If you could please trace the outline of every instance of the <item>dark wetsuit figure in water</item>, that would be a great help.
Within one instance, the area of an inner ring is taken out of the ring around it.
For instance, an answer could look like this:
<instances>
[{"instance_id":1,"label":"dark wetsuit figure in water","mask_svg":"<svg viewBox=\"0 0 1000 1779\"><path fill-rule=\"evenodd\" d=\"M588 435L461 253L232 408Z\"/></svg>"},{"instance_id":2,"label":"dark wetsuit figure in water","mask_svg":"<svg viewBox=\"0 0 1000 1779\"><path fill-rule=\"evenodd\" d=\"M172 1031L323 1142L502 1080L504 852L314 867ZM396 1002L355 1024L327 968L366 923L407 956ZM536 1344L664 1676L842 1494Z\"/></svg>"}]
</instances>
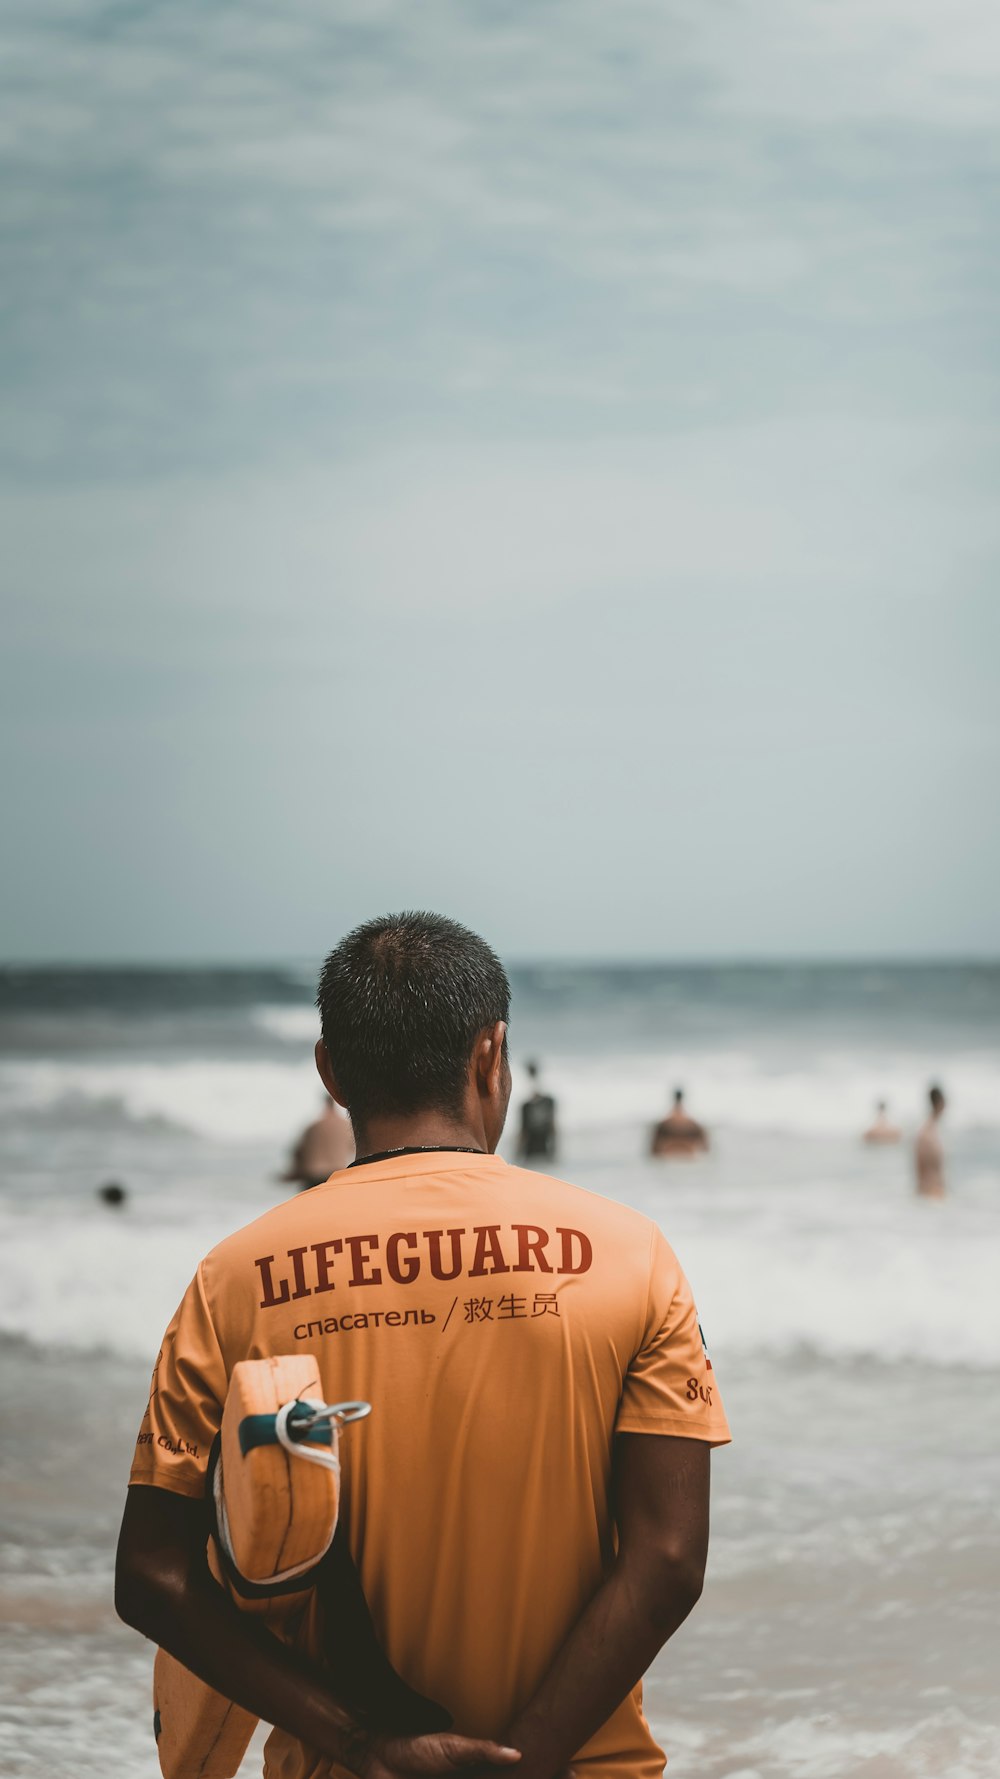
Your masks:
<instances>
[{"instance_id":1,"label":"dark wetsuit figure in water","mask_svg":"<svg viewBox=\"0 0 1000 1779\"><path fill-rule=\"evenodd\" d=\"M554 1098L537 1087L538 1065L529 1061L527 1071L533 1084L533 1091L521 1108L521 1121L518 1142L518 1158L524 1160L543 1158L552 1159L556 1153L556 1104Z\"/></svg>"}]
</instances>

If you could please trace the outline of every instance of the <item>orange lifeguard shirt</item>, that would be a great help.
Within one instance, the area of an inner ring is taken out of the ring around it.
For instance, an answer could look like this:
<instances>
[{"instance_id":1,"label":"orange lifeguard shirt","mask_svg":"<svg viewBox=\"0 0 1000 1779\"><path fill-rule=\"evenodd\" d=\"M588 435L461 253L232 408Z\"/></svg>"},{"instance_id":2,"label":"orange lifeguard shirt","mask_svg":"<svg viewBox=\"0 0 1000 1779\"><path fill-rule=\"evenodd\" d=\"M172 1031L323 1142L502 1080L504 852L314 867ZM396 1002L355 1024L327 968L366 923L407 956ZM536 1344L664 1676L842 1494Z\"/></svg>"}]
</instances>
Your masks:
<instances>
[{"instance_id":1,"label":"orange lifeguard shirt","mask_svg":"<svg viewBox=\"0 0 1000 1779\"><path fill-rule=\"evenodd\" d=\"M632 1209L496 1157L451 1152L394 1157L337 1173L221 1242L202 1262L164 1338L129 1480L199 1497L233 1366L242 1359L305 1351L316 1354L326 1400L367 1398L374 1413L344 1435L342 1511L373 1618L390 1659L410 1684L446 1706L463 1732L495 1736L532 1695L612 1559L611 1456L615 1431L676 1435L721 1445L731 1438L687 1280L658 1227ZM665 1761L643 1717L638 1686L572 1762L593 1779L658 1779ZM266 1746L267 1779L309 1779L330 1769L294 1739L275 1729ZM315 1602L301 1634L304 1645L319 1654L318 1606Z\"/></svg>"}]
</instances>

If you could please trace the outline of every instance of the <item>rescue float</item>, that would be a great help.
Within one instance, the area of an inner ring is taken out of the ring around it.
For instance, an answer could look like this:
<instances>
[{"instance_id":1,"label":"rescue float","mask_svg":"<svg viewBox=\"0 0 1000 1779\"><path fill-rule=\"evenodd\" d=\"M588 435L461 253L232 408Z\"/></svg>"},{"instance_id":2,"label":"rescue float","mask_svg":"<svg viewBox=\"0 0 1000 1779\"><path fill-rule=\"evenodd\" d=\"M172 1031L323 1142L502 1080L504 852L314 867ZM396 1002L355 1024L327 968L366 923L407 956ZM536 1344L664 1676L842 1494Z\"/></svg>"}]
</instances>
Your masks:
<instances>
[{"instance_id":1,"label":"rescue float","mask_svg":"<svg viewBox=\"0 0 1000 1779\"><path fill-rule=\"evenodd\" d=\"M336 1532L340 1497L339 1439L342 1427L371 1413L368 1402L324 1403L315 1357L302 1354L243 1361L234 1366L219 1433L211 1453L206 1488L213 1520L207 1555L211 1571L241 1609L265 1614L269 1629L280 1635L292 1631ZM234 1779L256 1726L258 1719L202 1682L162 1648L154 1662L154 1729L163 1779Z\"/></svg>"}]
</instances>

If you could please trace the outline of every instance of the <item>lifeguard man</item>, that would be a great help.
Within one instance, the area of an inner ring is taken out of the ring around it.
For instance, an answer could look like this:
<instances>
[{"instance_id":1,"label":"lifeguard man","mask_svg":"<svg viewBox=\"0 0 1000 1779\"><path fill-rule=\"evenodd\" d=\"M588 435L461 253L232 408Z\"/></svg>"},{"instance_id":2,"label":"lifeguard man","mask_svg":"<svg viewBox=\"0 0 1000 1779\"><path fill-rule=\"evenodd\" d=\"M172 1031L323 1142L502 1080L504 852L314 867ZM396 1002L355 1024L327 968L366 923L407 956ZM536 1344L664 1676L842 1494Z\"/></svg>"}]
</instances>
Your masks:
<instances>
[{"instance_id":1,"label":"lifeguard man","mask_svg":"<svg viewBox=\"0 0 1000 1779\"><path fill-rule=\"evenodd\" d=\"M226 1239L203 1260L164 1338L133 1465L119 1548L119 1612L213 1687L275 1727L267 1746L268 1774L294 1779L351 1773L369 1779L508 1763L521 1779L554 1779L572 1765L581 1779L660 1779L665 1761L642 1710L641 1675L699 1598L707 1555L710 1451L730 1436L687 1278L657 1225L630 1208L537 1172L509 1165L496 1154L512 1089L506 1040L510 985L497 956L471 931L435 915L407 914L369 921L329 955L320 977L317 1067L329 1094L349 1111L358 1146L355 1162ZM371 1401L363 1439L344 1441L342 1523L384 1653L408 1687L447 1710L461 1734L391 1737L377 1715L353 1716L327 1635L338 1614L337 1588L319 1586L294 1648L283 1645L212 1582L206 1567L205 1471L234 1365L242 1358L292 1352L314 1354L326 1398Z\"/></svg>"}]
</instances>

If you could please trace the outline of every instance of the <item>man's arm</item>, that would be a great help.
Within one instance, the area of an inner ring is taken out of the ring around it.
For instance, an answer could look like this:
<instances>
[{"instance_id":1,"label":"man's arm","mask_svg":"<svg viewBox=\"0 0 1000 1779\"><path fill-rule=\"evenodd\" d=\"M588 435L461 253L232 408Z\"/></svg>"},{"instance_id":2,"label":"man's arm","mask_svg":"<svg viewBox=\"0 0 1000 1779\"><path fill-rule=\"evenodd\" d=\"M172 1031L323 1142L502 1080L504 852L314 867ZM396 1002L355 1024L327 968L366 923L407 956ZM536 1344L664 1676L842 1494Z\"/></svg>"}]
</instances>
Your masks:
<instances>
[{"instance_id":1,"label":"man's arm","mask_svg":"<svg viewBox=\"0 0 1000 1779\"><path fill-rule=\"evenodd\" d=\"M512 1764L519 1756L490 1742L468 1740L449 1733L391 1738L376 1723L361 1727L332 1694L337 1677L275 1637L257 1615L242 1612L212 1576L207 1561L208 1514L206 1504L156 1487L135 1485L129 1489L118 1545L115 1601L120 1617L173 1655L210 1686L255 1715L279 1727L330 1760L370 1779L390 1779L396 1773L438 1773L482 1763Z\"/></svg>"},{"instance_id":2,"label":"man's arm","mask_svg":"<svg viewBox=\"0 0 1000 1779\"><path fill-rule=\"evenodd\" d=\"M571 1765L572 1757L617 1708L697 1602L702 1588L708 1547L710 1447L701 1440L627 1432L616 1437L614 1454L616 1518L620 1543L614 1569L585 1608L533 1698L508 1727L503 1739L523 1752L517 1779L546 1779Z\"/></svg>"}]
</instances>

